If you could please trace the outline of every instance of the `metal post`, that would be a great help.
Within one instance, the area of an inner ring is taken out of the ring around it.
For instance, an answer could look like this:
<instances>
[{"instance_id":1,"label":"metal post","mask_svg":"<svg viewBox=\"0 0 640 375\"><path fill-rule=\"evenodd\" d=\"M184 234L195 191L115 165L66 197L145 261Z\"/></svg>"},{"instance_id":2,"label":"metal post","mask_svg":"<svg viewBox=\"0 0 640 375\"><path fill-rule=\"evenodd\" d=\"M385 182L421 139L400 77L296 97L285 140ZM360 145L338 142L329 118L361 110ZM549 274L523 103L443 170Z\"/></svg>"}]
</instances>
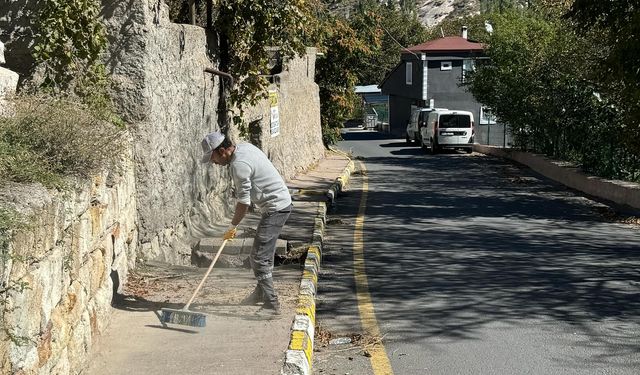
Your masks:
<instances>
[{"instance_id":1,"label":"metal post","mask_svg":"<svg viewBox=\"0 0 640 375\"><path fill-rule=\"evenodd\" d=\"M189 5L190 21L192 25L196 25L196 11L195 0L189 0Z\"/></svg>"},{"instance_id":2,"label":"metal post","mask_svg":"<svg viewBox=\"0 0 640 375\"><path fill-rule=\"evenodd\" d=\"M204 68L204 72L225 77L229 80L229 87L232 88L234 84L234 78L228 73L224 72L211 68Z\"/></svg>"},{"instance_id":3,"label":"metal post","mask_svg":"<svg viewBox=\"0 0 640 375\"><path fill-rule=\"evenodd\" d=\"M503 124L503 148L506 148L506 124L503 123L502 126Z\"/></svg>"}]
</instances>

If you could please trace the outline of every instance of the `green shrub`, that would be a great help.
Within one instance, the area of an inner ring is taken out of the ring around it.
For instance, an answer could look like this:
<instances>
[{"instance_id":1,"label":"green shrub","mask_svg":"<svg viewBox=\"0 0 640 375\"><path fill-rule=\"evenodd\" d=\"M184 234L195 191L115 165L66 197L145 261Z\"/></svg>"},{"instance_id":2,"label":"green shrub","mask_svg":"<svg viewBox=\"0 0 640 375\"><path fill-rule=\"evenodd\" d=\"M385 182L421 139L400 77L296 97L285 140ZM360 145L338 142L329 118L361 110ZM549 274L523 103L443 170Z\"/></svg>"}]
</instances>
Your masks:
<instances>
[{"instance_id":1,"label":"green shrub","mask_svg":"<svg viewBox=\"0 0 640 375\"><path fill-rule=\"evenodd\" d=\"M494 30L488 41L487 55L490 59L478 63L476 71L470 75L470 90L479 101L492 108L500 120L509 125L517 148L544 154L553 158L573 162L586 172L605 178L640 182L640 154L634 146L638 137L633 136L640 128L627 122L628 109L633 107L633 97L625 98L610 94L612 86L622 93L622 81L616 83L612 80L604 87L590 77L606 73L596 64L598 57L610 48L601 37L602 31L577 29L561 15L547 11L537 13L530 10L519 10L490 15Z\"/></svg>"},{"instance_id":2,"label":"green shrub","mask_svg":"<svg viewBox=\"0 0 640 375\"><path fill-rule=\"evenodd\" d=\"M104 111L93 110L86 105L72 99L35 96L17 97L13 104L14 116L0 119L0 184L5 181L12 181L24 183L39 182L48 187L62 188L64 176L87 176L102 169L115 167L124 150L123 131L106 118Z\"/></svg>"},{"instance_id":3,"label":"green shrub","mask_svg":"<svg viewBox=\"0 0 640 375\"><path fill-rule=\"evenodd\" d=\"M15 210L0 206L0 265L8 258L7 249L11 236L11 230L20 229L25 227L26 223L23 217L18 214Z\"/></svg>"}]
</instances>

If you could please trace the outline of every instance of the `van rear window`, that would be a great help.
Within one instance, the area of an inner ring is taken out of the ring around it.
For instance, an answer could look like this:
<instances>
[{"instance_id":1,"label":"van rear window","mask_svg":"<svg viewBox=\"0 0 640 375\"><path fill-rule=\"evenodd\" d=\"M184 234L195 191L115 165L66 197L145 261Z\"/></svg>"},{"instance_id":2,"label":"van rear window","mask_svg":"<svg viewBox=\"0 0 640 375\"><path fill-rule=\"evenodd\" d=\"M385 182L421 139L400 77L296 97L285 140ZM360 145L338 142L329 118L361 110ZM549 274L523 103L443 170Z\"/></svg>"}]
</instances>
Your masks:
<instances>
[{"instance_id":1,"label":"van rear window","mask_svg":"<svg viewBox=\"0 0 640 375\"><path fill-rule=\"evenodd\" d=\"M441 128L471 128L471 121L469 115L451 114L447 115L445 114L440 116L438 127Z\"/></svg>"}]
</instances>

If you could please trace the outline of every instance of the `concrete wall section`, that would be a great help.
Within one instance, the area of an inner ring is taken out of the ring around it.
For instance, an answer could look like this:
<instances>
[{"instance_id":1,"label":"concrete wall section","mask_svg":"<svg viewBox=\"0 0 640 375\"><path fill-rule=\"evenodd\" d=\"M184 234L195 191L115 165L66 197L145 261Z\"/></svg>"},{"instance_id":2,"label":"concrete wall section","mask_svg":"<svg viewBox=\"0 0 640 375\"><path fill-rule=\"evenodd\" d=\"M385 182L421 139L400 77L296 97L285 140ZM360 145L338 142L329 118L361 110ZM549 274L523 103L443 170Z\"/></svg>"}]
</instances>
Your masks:
<instances>
[{"instance_id":1,"label":"concrete wall section","mask_svg":"<svg viewBox=\"0 0 640 375\"><path fill-rule=\"evenodd\" d=\"M474 150L483 153L511 159L522 164L526 165L535 171L545 176L561 183L569 187L583 192L589 195L597 197L617 203L617 204L626 205L636 209L640 209L640 184L630 182L606 180L597 177L585 175L577 168L564 166L562 162L554 161L543 156L515 150L478 145L474 145Z\"/></svg>"},{"instance_id":2,"label":"concrete wall section","mask_svg":"<svg viewBox=\"0 0 640 375\"><path fill-rule=\"evenodd\" d=\"M481 105L475 100L474 96L463 87L459 86L461 82L463 60L459 58L451 57L451 60L440 60L428 61L428 98L434 100L435 107L446 108L454 110L463 110L472 112L477 124ZM441 70L441 65L442 61L448 61L452 63L452 70Z\"/></svg>"},{"instance_id":3,"label":"concrete wall section","mask_svg":"<svg viewBox=\"0 0 640 375\"><path fill-rule=\"evenodd\" d=\"M136 161L139 174L138 187L139 214L141 226L144 230L141 235L143 256L181 264L190 264L191 246L191 217L195 216L196 222L204 221L206 217L215 220L223 215L228 204L226 198L219 201L209 199L211 190L216 190L215 196L230 195L229 179L223 177L227 169L206 167L200 163L201 155L200 141L204 135L217 128L218 78L204 72L204 68L213 65L207 56L207 39L203 29L195 26L161 23L150 30L148 37L148 48L145 66L152 69L146 69L145 89L150 99L150 117L137 126ZM157 238L158 246L154 246Z\"/></svg>"},{"instance_id":4,"label":"concrete wall section","mask_svg":"<svg viewBox=\"0 0 640 375\"><path fill-rule=\"evenodd\" d=\"M314 80L316 52L315 48L309 48L306 55L286 62L284 71L275 77L275 84L270 85L270 91L275 91L278 97L278 107L280 127L279 135L271 136L271 108L269 100L264 100L258 105L247 110L245 117L248 123L254 121L250 130L252 143L262 149L286 180L313 165L324 156L324 149L320 121L320 106L319 89Z\"/></svg>"},{"instance_id":5,"label":"concrete wall section","mask_svg":"<svg viewBox=\"0 0 640 375\"><path fill-rule=\"evenodd\" d=\"M107 38L109 44L105 62L107 70L112 81L114 101L120 115L129 123L133 123L147 119L150 113L148 92L144 90L146 82L144 66L146 60L147 44L147 34L149 30L147 23L148 14L147 1L133 1L103 0L103 20L107 33Z\"/></svg>"},{"instance_id":6,"label":"concrete wall section","mask_svg":"<svg viewBox=\"0 0 640 375\"><path fill-rule=\"evenodd\" d=\"M390 131L393 135L401 138L405 138L407 124L410 120L411 112L411 105L416 101L412 99L398 96L389 96L389 115Z\"/></svg>"},{"instance_id":7,"label":"concrete wall section","mask_svg":"<svg viewBox=\"0 0 640 375\"><path fill-rule=\"evenodd\" d=\"M116 100L126 120L134 124L138 211L140 224L140 249L142 258L162 260L176 264L190 264L191 247L198 238L216 233L216 228L211 225L230 213L230 182L225 168L200 165L200 139L209 132L217 129L217 114L219 78L203 72L206 67L214 67L211 57L211 38L204 29L196 26L169 23L167 6L161 2L136 2L132 4L110 1L105 3L105 14L109 28L111 50L108 65L116 85Z\"/></svg>"}]
</instances>

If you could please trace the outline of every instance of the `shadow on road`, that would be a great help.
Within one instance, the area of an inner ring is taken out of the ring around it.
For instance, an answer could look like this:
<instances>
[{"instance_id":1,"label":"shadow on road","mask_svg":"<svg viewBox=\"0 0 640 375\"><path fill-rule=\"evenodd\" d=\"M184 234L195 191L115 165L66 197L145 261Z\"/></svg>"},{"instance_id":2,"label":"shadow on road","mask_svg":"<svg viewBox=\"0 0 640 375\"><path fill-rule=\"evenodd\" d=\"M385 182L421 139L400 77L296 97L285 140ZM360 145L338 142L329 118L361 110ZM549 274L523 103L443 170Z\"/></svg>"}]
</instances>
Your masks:
<instances>
[{"instance_id":1,"label":"shadow on road","mask_svg":"<svg viewBox=\"0 0 640 375\"><path fill-rule=\"evenodd\" d=\"M350 141L368 141L373 140L392 139L396 140L397 138L391 135L378 132L374 131L362 130L360 131L350 131L342 133L342 139Z\"/></svg>"},{"instance_id":2,"label":"shadow on road","mask_svg":"<svg viewBox=\"0 0 640 375\"><path fill-rule=\"evenodd\" d=\"M608 364L616 358L628 358L619 365L624 367L640 365L640 343L637 339L637 323L640 319L640 234L630 226L605 221L597 216L587 201L555 183L501 160L487 157L437 155L420 158L366 158L369 180L365 228L365 255L369 289L374 301L385 301L375 307L380 322L406 322L387 339L413 341L436 336L454 340L474 340L483 325L529 320L567 324L586 338L578 344L600 354L589 361ZM344 219L343 223L328 228L334 240L323 264L350 264L353 227L348 222L357 211L361 192L354 188L342 197L335 217ZM338 316L349 311L354 289L353 278L345 279L330 292L339 297L330 306ZM564 359L578 363L583 357Z\"/></svg>"}]
</instances>

